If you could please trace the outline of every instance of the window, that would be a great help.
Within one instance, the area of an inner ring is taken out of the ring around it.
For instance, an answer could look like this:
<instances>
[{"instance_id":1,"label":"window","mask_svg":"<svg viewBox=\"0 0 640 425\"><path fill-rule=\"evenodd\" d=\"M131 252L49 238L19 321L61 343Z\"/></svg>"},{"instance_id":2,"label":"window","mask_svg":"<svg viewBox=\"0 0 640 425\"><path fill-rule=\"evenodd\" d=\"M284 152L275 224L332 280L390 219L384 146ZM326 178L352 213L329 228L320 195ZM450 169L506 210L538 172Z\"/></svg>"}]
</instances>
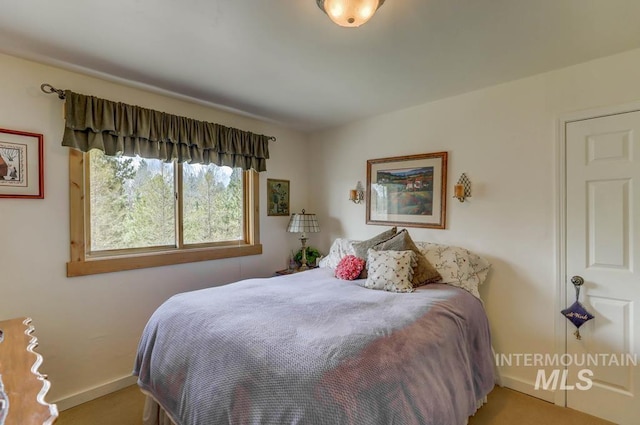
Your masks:
<instances>
[{"instance_id":1,"label":"window","mask_svg":"<svg viewBox=\"0 0 640 425\"><path fill-rule=\"evenodd\" d=\"M257 254L262 252L258 234L258 176L256 172L213 165L165 163L158 160L106 155L96 149L86 153L70 150L71 261L67 265L67 276L75 276Z\"/></svg>"}]
</instances>

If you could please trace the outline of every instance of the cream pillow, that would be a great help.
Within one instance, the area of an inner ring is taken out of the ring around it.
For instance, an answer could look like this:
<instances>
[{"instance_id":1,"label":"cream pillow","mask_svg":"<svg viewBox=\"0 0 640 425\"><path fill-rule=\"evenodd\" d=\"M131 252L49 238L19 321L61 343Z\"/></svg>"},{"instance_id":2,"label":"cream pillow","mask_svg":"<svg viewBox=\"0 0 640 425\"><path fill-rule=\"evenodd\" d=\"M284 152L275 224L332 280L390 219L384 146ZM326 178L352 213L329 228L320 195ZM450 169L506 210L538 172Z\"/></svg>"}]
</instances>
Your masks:
<instances>
[{"instance_id":1,"label":"cream pillow","mask_svg":"<svg viewBox=\"0 0 640 425\"><path fill-rule=\"evenodd\" d=\"M371 289L383 290L393 292L413 292L414 288L412 283L413 271L416 265L416 255L412 250L402 251L378 251L370 249L367 256L368 272L368 276L365 282L364 287Z\"/></svg>"},{"instance_id":2,"label":"cream pillow","mask_svg":"<svg viewBox=\"0 0 640 425\"><path fill-rule=\"evenodd\" d=\"M355 241L349 239L343 238L338 238L334 240L334 241L327 256L322 258L319 263L319 267L327 267L333 269L335 269L339 263L345 256L354 254L353 246L352 245Z\"/></svg>"},{"instance_id":3,"label":"cream pillow","mask_svg":"<svg viewBox=\"0 0 640 425\"><path fill-rule=\"evenodd\" d=\"M425 242L417 242L416 244L419 250L425 257L436 269L443 278L439 283L444 283L462 288L468 291L478 298L480 298L478 288L487 277L491 265L486 259L464 248L447 245Z\"/></svg>"}]
</instances>

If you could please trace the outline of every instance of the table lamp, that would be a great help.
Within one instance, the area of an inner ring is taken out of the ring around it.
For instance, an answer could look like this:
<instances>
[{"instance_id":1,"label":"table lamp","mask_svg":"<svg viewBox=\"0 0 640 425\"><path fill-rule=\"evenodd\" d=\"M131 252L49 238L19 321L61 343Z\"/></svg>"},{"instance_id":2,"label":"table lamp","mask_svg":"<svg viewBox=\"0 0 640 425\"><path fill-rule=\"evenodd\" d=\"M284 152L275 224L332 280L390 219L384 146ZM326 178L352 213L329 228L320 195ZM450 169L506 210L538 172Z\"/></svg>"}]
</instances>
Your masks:
<instances>
[{"instance_id":1,"label":"table lamp","mask_svg":"<svg viewBox=\"0 0 640 425\"><path fill-rule=\"evenodd\" d=\"M307 213L303 208L302 213L292 213L287 229L287 232L292 233L301 233L300 239L302 246L302 256L300 270L307 270L308 268L306 254L306 239L307 241L306 233L315 233L320 231L320 230L316 215Z\"/></svg>"}]
</instances>

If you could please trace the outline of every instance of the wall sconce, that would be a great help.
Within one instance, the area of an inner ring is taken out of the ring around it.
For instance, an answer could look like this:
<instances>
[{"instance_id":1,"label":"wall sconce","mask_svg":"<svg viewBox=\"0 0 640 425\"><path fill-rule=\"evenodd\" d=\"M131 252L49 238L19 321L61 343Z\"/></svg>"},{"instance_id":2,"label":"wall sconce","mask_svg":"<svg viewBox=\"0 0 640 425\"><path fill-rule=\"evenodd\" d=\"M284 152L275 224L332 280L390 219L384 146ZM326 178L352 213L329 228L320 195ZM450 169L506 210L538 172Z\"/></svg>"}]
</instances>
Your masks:
<instances>
[{"instance_id":1,"label":"wall sconce","mask_svg":"<svg viewBox=\"0 0 640 425\"><path fill-rule=\"evenodd\" d=\"M454 186L454 198L457 198L460 202L464 202L466 198L471 197L471 183L465 173L462 173L458 181Z\"/></svg>"},{"instance_id":2,"label":"wall sconce","mask_svg":"<svg viewBox=\"0 0 640 425\"><path fill-rule=\"evenodd\" d=\"M364 189L360 181L358 181L355 189L350 190L349 200L356 204L357 204L361 203L364 199Z\"/></svg>"}]
</instances>

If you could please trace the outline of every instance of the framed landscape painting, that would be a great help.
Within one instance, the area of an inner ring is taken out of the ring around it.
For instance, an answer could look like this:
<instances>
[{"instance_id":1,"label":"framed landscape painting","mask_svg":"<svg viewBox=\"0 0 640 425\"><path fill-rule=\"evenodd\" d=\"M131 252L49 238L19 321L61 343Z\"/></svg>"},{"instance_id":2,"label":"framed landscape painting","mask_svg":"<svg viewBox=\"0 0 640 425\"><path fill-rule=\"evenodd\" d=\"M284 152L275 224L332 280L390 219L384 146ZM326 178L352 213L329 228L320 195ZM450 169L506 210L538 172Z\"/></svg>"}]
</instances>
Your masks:
<instances>
[{"instance_id":1,"label":"framed landscape painting","mask_svg":"<svg viewBox=\"0 0 640 425\"><path fill-rule=\"evenodd\" d=\"M290 216L290 184L289 180L267 179L267 216Z\"/></svg>"},{"instance_id":2,"label":"framed landscape painting","mask_svg":"<svg viewBox=\"0 0 640 425\"><path fill-rule=\"evenodd\" d=\"M442 229L446 226L447 151L432 153L367 160L367 167L366 224L373 224Z\"/></svg>"},{"instance_id":3,"label":"framed landscape painting","mask_svg":"<svg viewBox=\"0 0 640 425\"><path fill-rule=\"evenodd\" d=\"M43 151L43 134L38 134L0 128L0 198L44 198Z\"/></svg>"}]
</instances>

